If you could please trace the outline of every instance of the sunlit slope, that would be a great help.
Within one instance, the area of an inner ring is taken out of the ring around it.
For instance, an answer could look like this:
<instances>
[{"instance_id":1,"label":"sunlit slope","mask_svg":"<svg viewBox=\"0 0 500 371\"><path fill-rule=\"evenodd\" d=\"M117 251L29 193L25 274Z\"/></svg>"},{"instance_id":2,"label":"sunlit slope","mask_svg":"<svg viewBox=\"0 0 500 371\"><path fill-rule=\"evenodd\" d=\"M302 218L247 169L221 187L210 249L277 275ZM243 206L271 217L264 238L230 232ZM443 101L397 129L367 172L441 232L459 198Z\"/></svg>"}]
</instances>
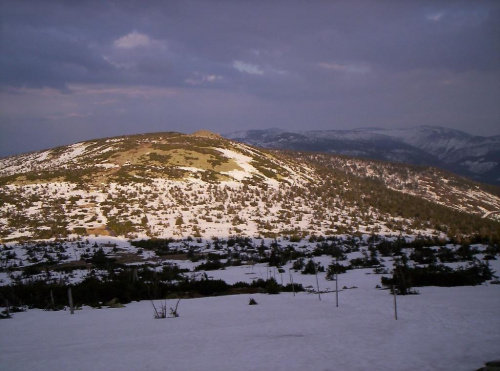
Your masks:
<instances>
[{"instance_id":1,"label":"sunlit slope","mask_svg":"<svg viewBox=\"0 0 500 371\"><path fill-rule=\"evenodd\" d=\"M417 185L407 185L422 169L397 165L403 168L396 171L387 163L325 155L271 152L229 140L207 131L189 135L174 133L158 133L93 140L39 152L0 159L0 237L2 241L101 234L121 235L128 238L145 237L204 237L240 235L273 237L278 235L301 236L364 233L391 234L439 234L498 236L499 224L494 219L500 204L498 196L474 183L457 186L459 180L448 174L438 188L423 187L423 177L419 178Z\"/></svg>"}]
</instances>

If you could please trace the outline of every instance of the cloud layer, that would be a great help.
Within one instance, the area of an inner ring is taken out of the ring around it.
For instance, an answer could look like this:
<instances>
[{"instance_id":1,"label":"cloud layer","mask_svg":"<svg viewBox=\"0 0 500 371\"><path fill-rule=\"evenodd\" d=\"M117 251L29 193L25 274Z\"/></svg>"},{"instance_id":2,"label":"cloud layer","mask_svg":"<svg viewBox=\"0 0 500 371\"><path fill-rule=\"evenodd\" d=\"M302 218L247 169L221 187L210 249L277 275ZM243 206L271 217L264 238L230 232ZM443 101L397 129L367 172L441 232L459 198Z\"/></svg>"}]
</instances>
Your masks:
<instances>
[{"instance_id":1,"label":"cloud layer","mask_svg":"<svg viewBox=\"0 0 500 371\"><path fill-rule=\"evenodd\" d=\"M0 60L0 155L12 154L95 137L152 131L169 130L188 132L202 128L223 132L251 128L280 127L284 129L336 129L365 126L400 127L428 124L452 127L481 135L499 134L500 110L500 4L495 1L472 2L468 1L354 1L350 2L302 1L244 2L224 1L94 1L69 2L57 0L32 1L4 0L1 5Z\"/></svg>"}]
</instances>

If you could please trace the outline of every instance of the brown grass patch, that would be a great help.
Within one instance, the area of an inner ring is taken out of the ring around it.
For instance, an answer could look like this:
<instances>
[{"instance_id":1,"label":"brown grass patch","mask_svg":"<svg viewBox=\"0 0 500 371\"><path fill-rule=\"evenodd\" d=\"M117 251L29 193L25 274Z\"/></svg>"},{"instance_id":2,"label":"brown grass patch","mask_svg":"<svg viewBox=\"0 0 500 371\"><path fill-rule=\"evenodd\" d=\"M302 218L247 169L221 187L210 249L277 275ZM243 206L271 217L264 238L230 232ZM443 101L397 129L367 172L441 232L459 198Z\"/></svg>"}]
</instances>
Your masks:
<instances>
[{"instance_id":1,"label":"brown grass patch","mask_svg":"<svg viewBox=\"0 0 500 371\"><path fill-rule=\"evenodd\" d=\"M101 227L93 228L87 228L86 231L87 235L92 235L92 234L96 236L116 236L116 234L111 230L105 226L99 226Z\"/></svg>"}]
</instances>

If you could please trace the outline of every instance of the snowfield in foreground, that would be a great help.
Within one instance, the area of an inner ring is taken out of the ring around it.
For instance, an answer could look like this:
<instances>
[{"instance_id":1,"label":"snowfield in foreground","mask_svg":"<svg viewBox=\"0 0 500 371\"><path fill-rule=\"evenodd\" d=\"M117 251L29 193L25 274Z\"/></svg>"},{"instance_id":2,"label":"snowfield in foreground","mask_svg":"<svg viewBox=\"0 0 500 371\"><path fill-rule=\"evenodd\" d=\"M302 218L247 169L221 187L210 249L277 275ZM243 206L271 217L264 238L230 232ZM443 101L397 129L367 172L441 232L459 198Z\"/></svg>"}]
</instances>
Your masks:
<instances>
[{"instance_id":1,"label":"snowfield in foreground","mask_svg":"<svg viewBox=\"0 0 500 371\"><path fill-rule=\"evenodd\" d=\"M309 293L269 295L241 295L180 300L178 318L153 319L153 306L147 301L131 303L120 309L93 309L86 307L72 315L67 311L52 312L35 310L15 314L13 319L0 321L0 370L95 370L288 370L476 370L486 362L500 358L500 285L487 285L472 287L441 288L433 287L419 288L420 295L398 296L398 321L394 320L393 299L389 292L374 289L371 278L364 286L360 280L365 273L359 270L359 288L340 291L340 307L335 307L335 293L322 294L320 302L317 295ZM259 303L255 306L248 305L251 296ZM175 306L177 300L167 300L167 307ZM157 307L163 302L155 301Z\"/></svg>"}]
</instances>

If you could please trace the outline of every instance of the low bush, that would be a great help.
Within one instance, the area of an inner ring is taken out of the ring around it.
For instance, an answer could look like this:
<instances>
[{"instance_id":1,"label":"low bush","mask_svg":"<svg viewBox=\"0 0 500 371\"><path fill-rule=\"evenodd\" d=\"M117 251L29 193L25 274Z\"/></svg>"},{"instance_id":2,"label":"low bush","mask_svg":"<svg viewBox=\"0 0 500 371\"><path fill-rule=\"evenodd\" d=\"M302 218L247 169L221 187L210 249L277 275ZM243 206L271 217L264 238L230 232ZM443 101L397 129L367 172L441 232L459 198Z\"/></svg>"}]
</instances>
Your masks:
<instances>
[{"instance_id":1,"label":"low bush","mask_svg":"<svg viewBox=\"0 0 500 371\"><path fill-rule=\"evenodd\" d=\"M199 271L204 270L206 271L223 269L225 267L223 263L219 260L212 260L204 263L202 263L195 267L195 271Z\"/></svg>"},{"instance_id":2,"label":"low bush","mask_svg":"<svg viewBox=\"0 0 500 371\"><path fill-rule=\"evenodd\" d=\"M300 273L305 274L315 274L318 272L324 272L325 270L323 266L318 263L314 262L314 260L310 259L305 265L303 271Z\"/></svg>"},{"instance_id":3,"label":"low bush","mask_svg":"<svg viewBox=\"0 0 500 371\"><path fill-rule=\"evenodd\" d=\"M335 276L335 274L341 274L346 272L347 271L347 267L342 265L335 262L335 263L330 264L327 269L327 273L326 278L328 280L333 280Z\"/></svg>"},{"instance_id":4,"label":"low bush","mask_svg":"<svg viewBox=\"0 0 500 371\"><path fill-rule=\"evenodd\" d=\"M475 260L466 266L455 269L444 265L431 264L426 267L417 267L411 268L407 266L397 266L395 270L392 278L384 277L381 278L382 284L387 286L396 285L401 293L405 293L410 287L431 286L439 286L444 287L477 285L496 277L488 264Z\"/></svg>"}]
</instances>

